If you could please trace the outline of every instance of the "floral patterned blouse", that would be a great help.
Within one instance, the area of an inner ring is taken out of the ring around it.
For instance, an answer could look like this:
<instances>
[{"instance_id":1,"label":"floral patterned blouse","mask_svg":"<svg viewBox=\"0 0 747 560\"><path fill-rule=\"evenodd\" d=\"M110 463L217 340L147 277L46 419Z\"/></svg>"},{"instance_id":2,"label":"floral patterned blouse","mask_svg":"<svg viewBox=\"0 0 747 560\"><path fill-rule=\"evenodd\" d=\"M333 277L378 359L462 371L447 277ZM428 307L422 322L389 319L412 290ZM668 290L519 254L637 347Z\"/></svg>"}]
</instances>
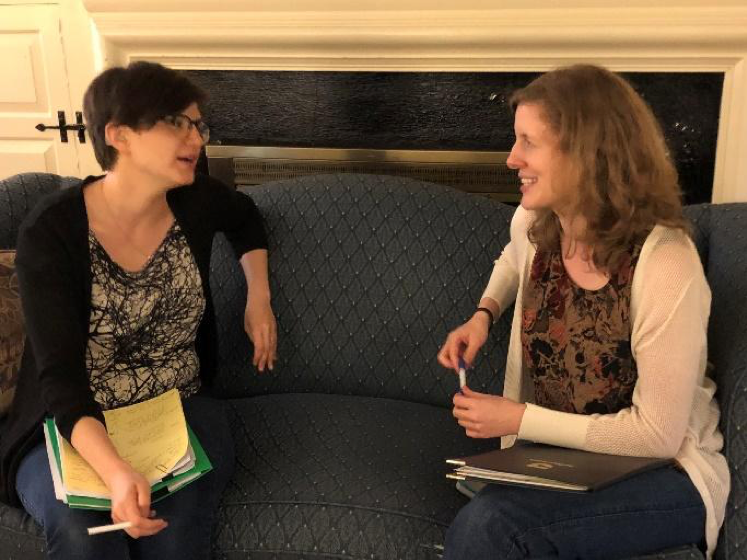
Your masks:
<instances>
[{"instance_id":1,"label":"floral patterned blouse","mask_svg":"<svg viewBox=\"0 0 747 560\"><path fill-rule=\"evenodd\" d=\"M582 414L613 413L630 406L637 377L636 365L631 352L630 300L632 279L641 248L639 243L628 253L607 284L599 290L587 290L577 286L567 273L560 250L548 252L538 250L532 263L531 273L525 288L521 339L525 369L534 381L535 404L558 411Z\"/></svg>"}]
</instances>

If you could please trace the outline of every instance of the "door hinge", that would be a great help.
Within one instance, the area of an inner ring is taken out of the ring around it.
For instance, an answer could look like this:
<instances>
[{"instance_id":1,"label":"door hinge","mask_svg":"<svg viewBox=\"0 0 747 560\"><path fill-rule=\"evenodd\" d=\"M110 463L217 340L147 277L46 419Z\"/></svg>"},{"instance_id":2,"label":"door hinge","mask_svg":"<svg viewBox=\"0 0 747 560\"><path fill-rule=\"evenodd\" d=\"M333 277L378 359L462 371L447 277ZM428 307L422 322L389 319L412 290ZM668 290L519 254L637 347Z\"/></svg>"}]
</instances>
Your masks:
<instances>
[{"instance_id":1,"label":"door hinge","mask_svg":"<svg viewBox=\"0 0 747 560\"><path fill-rule=\"evenodd\" d=\"M78 139L80 143L85 143L85 133L86 127L83 123L83 116L81 112L75 112L76 124L67 124L65 113L64 111L57 111L58 121L58 125L52 126L46 125L42 123L37 124L35 128L42 132L48 129L55 129L59 130L61 142L66 143L68 142L68 131L77 131Z\"/></svg>"}]
</instances>

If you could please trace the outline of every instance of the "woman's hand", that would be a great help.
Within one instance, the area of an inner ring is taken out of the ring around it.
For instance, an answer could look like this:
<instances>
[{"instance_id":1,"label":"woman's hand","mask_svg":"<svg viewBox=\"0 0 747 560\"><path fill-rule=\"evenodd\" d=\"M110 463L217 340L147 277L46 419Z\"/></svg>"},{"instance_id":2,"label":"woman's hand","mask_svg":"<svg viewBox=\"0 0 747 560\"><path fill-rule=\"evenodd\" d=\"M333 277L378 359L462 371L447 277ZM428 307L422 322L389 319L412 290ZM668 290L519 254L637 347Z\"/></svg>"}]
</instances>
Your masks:
<instances>
[{"instance_id":1,"label":"woman's hand","mask_svg":"<svg viewBox=\"0 0 747 560\"><path fill-rule=\"evenodd\" d=\"M125 531L132 537L137 538L156 534L168 525L164 520L151 518L150 503L150 486L144 477L132 469L130 465L119 457L106 431L104 424L96 418L84 416L75 423L71 435L71 444L99 475L110 492L112 505L112 520L116 523L129 521L133 526Z\"/></svg>"},{"instance_id":2,"label":"woman's hand","mask_svg":"<svg viewBox=\"0 0 747 560\"><path fill-rule=\"evenodd\" d=\"M111 493L112 511L112 519L114 523L129 521L133 525L126 531L129 536L136 538L154 535L168 526L165 520L152 518L150 507L151 503L150 486L145 478L134 470L127 464L123 462L119 467L108 473L105 482Z\"/></svg>"},{"instance_id":3,"label":"woman's hand","mask_svg":"<svg viewBox=\"0 0 747 560\"><path fill-rule=\"evenodd\" d=\"M476 312L471 319L448 334L444 345L439 352L437 357L440 364L447 368L451 368L456 372L459 368L459 358L462 357L468 366L472 364L478 351L486 342L490 325L490 318L485 312Z\"/></svg>"},{"instance_id":4,"label":"woman's hand","mask_svg":"<svg viewBox=\"0 0 747 560\"><path fill-rule=\"evenodd\" d=\"M518 434L526 405L511 400L501 396L485 394L473 391L465 386L461 393L457 393L453 398L453 415L457 418L459 425L465 428L467 436L474 438L486 438L499 437Z\"/></svg>"},{"instance_id":5,"label":"woman's hand","mask_svg":"<svg viewBox=\"0 0 747 560\"><path fill-rule=\"evenodd\" d=\"M266 367L271 371L274 367L274 362L276 358L277 342L277 324L270 303L269 297L252 296L251 292L247 299L244 320L244 326L247 333L254 346L253 364L262 373Z\"/></svg>"}]
</instances>

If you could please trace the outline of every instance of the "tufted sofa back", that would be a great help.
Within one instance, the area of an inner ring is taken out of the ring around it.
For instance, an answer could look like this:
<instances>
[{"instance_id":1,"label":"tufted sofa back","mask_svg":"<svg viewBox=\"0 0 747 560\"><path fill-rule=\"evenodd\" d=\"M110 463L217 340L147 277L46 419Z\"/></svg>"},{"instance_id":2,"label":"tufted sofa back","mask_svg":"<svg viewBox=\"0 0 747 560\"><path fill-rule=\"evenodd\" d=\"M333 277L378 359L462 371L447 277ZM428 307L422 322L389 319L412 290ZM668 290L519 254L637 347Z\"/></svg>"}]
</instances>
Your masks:
<instances>
[{"instance_id":1,"label":"tufted sofa back","mask_svg":"<svg viewBox=\"0 0 747 560\"><path fill-rule=\"evenodd\" d=\"M448 332L471 315L492 271L493 262L508 241L513 208L485 198L468 195L450 188L400 178L369 175L317 175L247 189L265 218L270 240L270 264L273 305L279 324L278 365L272 374L258 375L251 366L251 348L242 326L246 288L240 271L232 264L226 242L220 238L216 243L211 280L219 328L219 391L227 396L287 392L313 392L372 396L449 406L457 385L456 377L437 364L436 355ZM493 330L493 337L469 378L472 386L493 392L501 390L509 322L507 317Z\"/></svg>"},{"instance_id":2,"label":"tufted sofa back","mask_svg":"<svg viewBox=\"0 0 747 560\"><path fill-rule=\"evenodd\" d=\"M59 189L75 184L79 179L72 177L62 177L58 175L46 173L22 173L0 181L0 250L15 248L20 224L33 206L44 196Z\"/></svg>"}]
</instances>

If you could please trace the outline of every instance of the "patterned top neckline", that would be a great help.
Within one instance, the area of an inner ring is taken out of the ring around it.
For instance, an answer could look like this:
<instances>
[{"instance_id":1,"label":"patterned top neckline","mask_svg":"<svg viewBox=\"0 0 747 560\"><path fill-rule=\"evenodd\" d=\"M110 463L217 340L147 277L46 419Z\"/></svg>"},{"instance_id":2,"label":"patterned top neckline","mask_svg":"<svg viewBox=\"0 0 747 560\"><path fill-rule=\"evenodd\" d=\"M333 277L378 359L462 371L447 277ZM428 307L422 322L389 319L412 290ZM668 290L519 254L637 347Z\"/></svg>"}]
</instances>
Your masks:
<instances>
[{"instance_id":1,"label":"patterned top neckline","mask_svg":"<svg viewBox=\"0 0 747 560\"><path fill-rule=\"evenodd\" d=\"M614 413L630 405L637 376L637 367L632 356L630 336L630 304L632 280L642 244L634 244L604 286L595 290L588 290L577 285L569 276L560 251L536 251L523 297L521 342L523 349L523 365L534 383L534 403L549 409L581 414Z\"/></svg>"},{"instance_id":2,"label":"patterned top neckline","mask_svg":"<svg viewBox=\"0 0 747 560\"><path fill-rule=\"evenodd\" d=\"M605 290L609 291L612 287L613 280L612 275L608 275L607 280L603 285L598 288L586 288L582 286L573 278L569 272L562 254L559 252L555 255L563 269L563 271L569 282L569 287L578 294L602 294Z\"/></svg>"},{"instance_id":3,"label":"patterned top neckline","mask_svg":"<svg viewBox=\"0 0 747 560\"><path fill-rule=\"evenodd\" d=\"M149 269L157 258L158 256L162 254L165 246L170 242L172 237L179 234L180 229L175 218L160 243L150 255L138 270L130 270L125 268L113 259L106 249L98 239L94 231L89 228L89 239L99 250L99 256L103 258L113 267L117 269L119 273L132 277L139 277L147 274Z\"/></svg>"},{"instance_id":4,"label":"patterned top neckline","mask_svg":"<svg viewBox=\"0 0 747 560\"><path fill-rule=\"evenodd\" d=\"M206 304L201 278L196 261L181 229L175 225L145 267L135 274L129 273L113 262L92 235L89 246L92 282L88 340L86 351L86 365L94 398L106 410L146 400L173 388L178 388L183 399L193 394L200 388L199 371L200 367L195 344L197 333Z\"/></svg>"}]
</instances>

